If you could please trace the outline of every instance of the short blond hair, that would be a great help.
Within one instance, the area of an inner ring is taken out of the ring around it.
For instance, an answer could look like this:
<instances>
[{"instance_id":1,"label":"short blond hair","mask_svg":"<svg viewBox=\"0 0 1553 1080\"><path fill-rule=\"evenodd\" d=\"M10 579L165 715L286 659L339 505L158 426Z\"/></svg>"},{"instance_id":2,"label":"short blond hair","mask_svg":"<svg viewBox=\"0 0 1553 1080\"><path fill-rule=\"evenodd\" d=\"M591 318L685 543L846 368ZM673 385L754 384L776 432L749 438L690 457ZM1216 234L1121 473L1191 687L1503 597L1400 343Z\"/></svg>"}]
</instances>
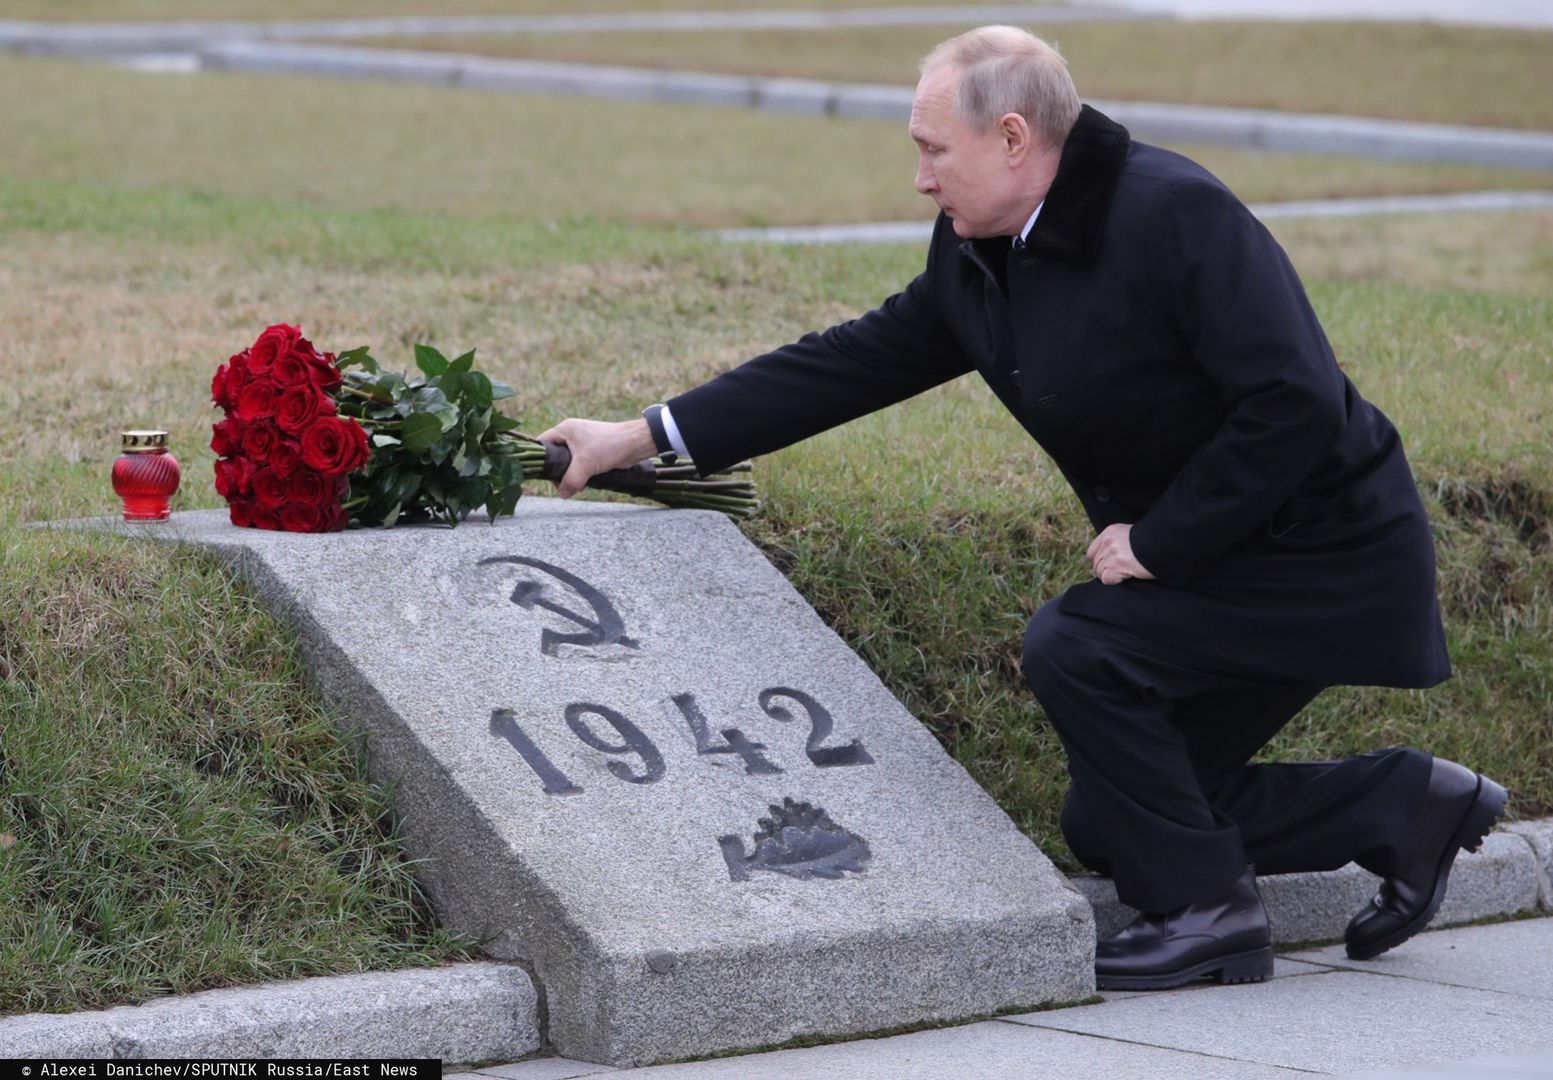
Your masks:
<instances>
[{"instance_id":1,"label":"short blond hair","mask_svg":"<svg viewBox=\"0 0 1553 1080\"><path fill-rule=\"evenodd\" d=\"M939 44L921 62L918 69L923 73L948 65L961 73L954 109L972 130L984 133L1010 112L1023 116L1035 134L1054 147L1061 147L1079 114L1081 105L1065 60L1056 47L1023 29L1005 25L991 25L974 29Z\"/></svg>"}]
</instances>

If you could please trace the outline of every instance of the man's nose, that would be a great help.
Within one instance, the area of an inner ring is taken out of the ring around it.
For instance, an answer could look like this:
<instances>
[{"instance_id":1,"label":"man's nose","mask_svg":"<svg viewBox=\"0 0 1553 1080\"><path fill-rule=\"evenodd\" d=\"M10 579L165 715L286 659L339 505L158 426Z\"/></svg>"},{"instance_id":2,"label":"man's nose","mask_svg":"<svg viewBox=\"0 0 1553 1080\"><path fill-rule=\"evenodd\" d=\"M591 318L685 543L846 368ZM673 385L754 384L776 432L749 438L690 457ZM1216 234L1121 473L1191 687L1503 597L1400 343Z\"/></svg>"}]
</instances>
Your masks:
<instances>
[{"instance_id":1,"label":"man's nose","mask_svg":"<svg viewBox=\"0 0 1553 1080\"><path fill-rule=\"evenodd\" d=\"M936 180L929 164L925 159L920 159L915 179L915 188L919 194L930 195L937 187Z\"/></svg>"}]
</instances>

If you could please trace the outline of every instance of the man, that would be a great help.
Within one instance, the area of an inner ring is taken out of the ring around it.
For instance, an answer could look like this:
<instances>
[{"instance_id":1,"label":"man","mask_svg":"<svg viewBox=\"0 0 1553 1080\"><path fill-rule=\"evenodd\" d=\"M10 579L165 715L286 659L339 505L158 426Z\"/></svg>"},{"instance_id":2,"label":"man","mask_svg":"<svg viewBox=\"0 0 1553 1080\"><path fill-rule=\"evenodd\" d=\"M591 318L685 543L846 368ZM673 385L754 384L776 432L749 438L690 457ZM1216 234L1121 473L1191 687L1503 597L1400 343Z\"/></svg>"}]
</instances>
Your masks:
<instances>
[{"instance_id":1,"label":"man","mask_svg":"<svg viewBox=\"0 0 1553 1080\"><path fill-rule=\"evenodd\" d=\"M1063 741L1072 782L1061 823L1077 858L1114 878L1120 899L1143 914L1096 949L1101 988L1164 988L1210 974L1225 982L1262 980L1272 972L1271 936L1253 874L1335 869L1353 860L1383 879L1376 897L1346 928L1349 955L1371 958L1422 930L1439 907L1456 852L1476 847L1505 805L1505 789L1459 765L1404 747L1333 762L1253 766L1248 759L1326 685L1431 686L1450 675L1436 598L1432 534L1395 429L1341 373L1294 270L1275 241L1220 182L1184 157L1132 141L1125 129L1079 102L1062 58L1040 39L1010 27L985 27L943 43L924 60L909 127L920 153L916 187L941 208L923 273L872 313L761 356L622 425L569 419L544 434L574 452L560 494L573 495L591 475L674 447L706 470L781 447L974 370L1060 466L1098 533L1087 551L1095 576L1042 607L1028 623L1023 667L1031 688Z\"/></svg>"}]
</instances>

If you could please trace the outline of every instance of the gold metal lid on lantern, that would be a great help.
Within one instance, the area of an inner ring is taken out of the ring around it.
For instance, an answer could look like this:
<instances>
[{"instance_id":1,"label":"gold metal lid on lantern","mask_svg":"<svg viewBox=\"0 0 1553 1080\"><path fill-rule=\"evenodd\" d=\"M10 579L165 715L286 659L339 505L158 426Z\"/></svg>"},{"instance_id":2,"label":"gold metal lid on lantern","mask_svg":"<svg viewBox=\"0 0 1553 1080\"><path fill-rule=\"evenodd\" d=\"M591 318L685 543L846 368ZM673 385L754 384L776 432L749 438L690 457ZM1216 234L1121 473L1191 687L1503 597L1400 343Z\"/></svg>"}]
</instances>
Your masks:
<instances>
[{"instance_id":1,"label":"gold metal lid on lantern","mask_svg":"<svg viewBox=\"0 0 1553 1080\"><path fill-rule=\"evenodd\" d=\"M122 450L126 453L143 453L167 449L168 432L158 430L133 430L122 432Z\"/></svg>"}]
</instances>

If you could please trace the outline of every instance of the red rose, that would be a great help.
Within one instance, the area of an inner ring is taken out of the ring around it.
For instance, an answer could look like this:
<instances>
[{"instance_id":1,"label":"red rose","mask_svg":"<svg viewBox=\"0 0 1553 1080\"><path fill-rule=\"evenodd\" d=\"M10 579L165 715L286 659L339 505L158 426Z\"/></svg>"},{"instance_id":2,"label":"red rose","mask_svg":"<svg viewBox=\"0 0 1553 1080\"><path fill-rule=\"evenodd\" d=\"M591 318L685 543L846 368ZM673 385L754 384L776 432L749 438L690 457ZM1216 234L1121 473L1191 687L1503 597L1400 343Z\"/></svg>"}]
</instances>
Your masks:
<instances>
[{"instance_id":1,"label":"red rose","mask_svg":"<svg viewBox=\"0 0 1553 1080\"><path fill-rule=\"evenodd\" d=\"M262 464L268 461L269 456L274 447L282 438L274 422L266 419L247 425L244 431L242 445L244 454L256 464Z\"/></svg>"},{"instance_id":2,"label":"red rose","mask_svg":"<svg viewBox=\"0 0 1553 1080\"><path fill-rule=\"evenodd\" d=\"M278 509L286 500L286 482L273 469L267 467L259 469L254 473L252 483L253 491L257 505L264 508Z\"/></svg>"},{"instance_id":3,"label":"red rose","mask_svg":"<svg viewBox=\"0 0 1553 1080\"><path fill-rule=\"evenodd\" d=\"M254 501L251 507L251 524L255 527L268 530L278 530L281 526L279 511Z\"/></svg>"},{"instance_id":4,"label":"red rose","mask_svg":"<svg viewBox=\"0 0 1553 1080\"><path fill-rule=\"evenodd\" d=\"M334 480L304 466L296 470L287 482L286 493L288 502L305 503L320 507L338 502Z\"/></svg>"},{"instance_id":5,"label":"red rose","mask_svg":"<svg viewBox=\"0 0 1553 1080\"><path fill-rule=\"evenodd\" d=\"M284 324L275 324L263 331L250 350L249 366L250 374L261 375L267 374L276 360L289 354L301 338L300 327Z\"/></svg>"},{"instance_id":6,"label":"red rose","mask_svg":"<svg viewBox=\"0 0 1553 1080\"><path fill-rule=\"evenodd\" d=\"M253 492L252 482L256 469L252 462L242 457L223 458L215 462L215 485L219 494L230 503L251 497Z\"/></svg>"},{"instance_id":7,"label":"red rose","mask_svg":"<svg viewBox=\"0 0 1553 1080\"><path fill-rule=\"evenodd\" d=\"M301 458L300 444L296 440L283 438L278 440L270 450L268 464L282 478L289 478L300 464Z\"/></svg>"},{"instance_id":8,"label":"red rose","mask_svg":"<svg viewBox=\"0 0 1553 1080\"><path fill-rule=\"evenodd\" d=\"M242 443L244 425L236 419L228 418L212 425L213 434L210 445L219 458L238 453Z\"/></svg>"},{"instance_id":9,"label":"red rose","mask_svg":"<svg viewBox=\"0 0 1553 1080\"><path fill-rule=\"evenodd\" d=\"M230 502L241 495L244 476L243 464L239 459L223 458L215 462L215 485L219 495Z\"/></svg>"},{"instance_id":10,"label":"red rose","mask_svg":"<svg viewBox=\"0 0 1553 1080\"><path fill-rule=\"evenodd\" d=\"M228 394L227 381L230 368L228 364L221 364L217 369L213 377L211 387L211 396L213 403L229 412L233 403Z\"/></svg>"},{"instance_id":11,"label":"red rose","mask_svg":"<svg viewBox=\"0 0 1553 1080\"><path fill-rule=\"evenodd\" d=\"M314 385L320 390L327 391L340 385L343 377L335 362L336 358L334 353L326 353L316 361L309 364L309 370Z\"/></svg>"},{"instance_id":12,"label":"red rose","mask_svg":"<svg viewBox=\"0 0 1553 1080\"><path fill-rule=\"evenodd\" d=\"M318 506L310 503L288 502L280 509L280 525L283 530L295 532L312 533L323 531L326 518Z\"/></svg>"},{"instance_id":13,"label":"red rose","mask_svg":"<svg viewBox=\"0 0 1553 1080\"><path fill-rule=\"evenodd\" d=\"M251 500L245 499L234 499L229 502L230 519L233 525L240 527L251 527L253 523L253 505Z\"/></svg>"},{"instance_id":14,"label":"red rose","mask_svg":"<svg viewBox=\"0 0 1553 1080\"><path fill-rule=\"evenodd\" d=\"M252 380L245 385L237 396L234 415L239 419L247 422L271 418L275 412L277 397L276 388L273 382L267 378Z\"/></svg>"},{"instance_id":15,"label":"red rose","mask_svg":"<svg viewBox=\"0 0 1553 1080\"><path fill-rule=\"evenodd\" d=\"M294 435L298 434L318 416L333 416L336 412L335 403L329 395L309 383L292 387L280 395L276 405L276 420L282 430Z\"/></svg>"},{"instance_id":16,"label":"red rose","mask_svg":"<svg viewBox=\"0 0 1553 1080\"><path fill-rule=\"evenodd\" d=\"M367 432L352 418L335 417L319 417L302 435L301 440L303 463L327 476L343 475L364 465L369 457Z\"/></svg>"},{"instance_id":17,"label":"red rose","mask_svg":"<svg viewBox=\"0 0 1553 1080\"><path fill-rule=\"evenodd\" d=\"M286 388L302 385L311 384L312 379L309 360L293 352L277 359L270 368L269 376L279 387Z\"/></svg>"}]
</instances>

